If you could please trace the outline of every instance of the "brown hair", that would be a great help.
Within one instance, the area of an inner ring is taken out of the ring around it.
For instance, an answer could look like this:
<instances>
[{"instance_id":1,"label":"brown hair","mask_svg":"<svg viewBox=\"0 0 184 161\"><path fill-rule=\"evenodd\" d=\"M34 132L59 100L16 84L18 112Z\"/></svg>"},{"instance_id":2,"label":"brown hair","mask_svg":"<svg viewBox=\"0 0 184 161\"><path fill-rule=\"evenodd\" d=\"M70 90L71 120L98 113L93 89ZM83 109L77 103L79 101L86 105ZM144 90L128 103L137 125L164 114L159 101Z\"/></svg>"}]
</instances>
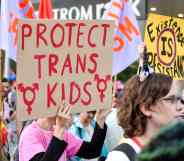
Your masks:
<instances>
[{"instance_id":1,"label":"brown hair","mask_svg":"<svg viewBox=\"0 0 184 161\"><path fill-rule=\"evenodd\" d=\"M140 106L144 104L144 105L148 110L150 106L150 105L154 105L159 99L165 96L169 93L172 83L172 78L168 76L161 74L151 73L145 81L141 82L140 83L139 76L136 75L129 79L125 85L124 88L124 94L120 101L118 105L118 113L119 125L124 129L125 133L125 137L129 137L140 136L144 134L147 122L147 119L145 115L141 112L140 107Z\"/></svg>"}]
</instances>

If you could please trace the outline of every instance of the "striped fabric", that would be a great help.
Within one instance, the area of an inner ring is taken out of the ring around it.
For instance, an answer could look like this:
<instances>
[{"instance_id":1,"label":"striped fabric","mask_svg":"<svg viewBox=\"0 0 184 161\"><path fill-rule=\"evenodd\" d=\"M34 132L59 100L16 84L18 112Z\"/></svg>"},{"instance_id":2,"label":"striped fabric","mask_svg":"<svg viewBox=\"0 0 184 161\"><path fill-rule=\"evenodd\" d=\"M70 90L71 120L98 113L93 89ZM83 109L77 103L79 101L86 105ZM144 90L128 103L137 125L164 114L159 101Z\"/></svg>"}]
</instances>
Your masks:
<instances>
[{"instance_id":1,"label":"striped fabric","mask_svg":"<svg viewBox=\"0 0 184 161\"><path fill-rule=\"evenodd\" d=\"M20 10L21 13L22 11L23 16L26 18L35 18L34 10L31 0L19 0L18 2L18 6Z\"/></svg>"}]
</instances>

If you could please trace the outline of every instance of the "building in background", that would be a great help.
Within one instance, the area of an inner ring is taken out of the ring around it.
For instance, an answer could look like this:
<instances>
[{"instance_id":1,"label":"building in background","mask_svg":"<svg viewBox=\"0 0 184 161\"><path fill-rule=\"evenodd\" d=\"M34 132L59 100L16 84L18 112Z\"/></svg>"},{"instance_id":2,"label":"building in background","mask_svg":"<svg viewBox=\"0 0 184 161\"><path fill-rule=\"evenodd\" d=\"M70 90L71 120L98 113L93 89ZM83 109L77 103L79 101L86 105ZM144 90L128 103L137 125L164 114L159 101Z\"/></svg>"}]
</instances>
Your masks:
<instances>
[{"instance_id":1,"label":"building in background","mask_svg":"<svg viewBox=\"0 0 184 161\"><path fill-rule=\"evenodd\" d=\"M101 19L103 14L105 5L111 0L52 0L53 8L53 14L54 18L61 19L90 19L88 20L95 19ZM144 27L147 15L150 12L158 13L159 14L177 17L183 18L184 16L184 0L133 0L129 0L132 2L132 6L138 20L142 34L144 33ZM34 4L35 9L38 10L38 4L39 0L32 0ZM12 2L14 0L11 0L11 4Z\"/></svg>"}]
</instances>

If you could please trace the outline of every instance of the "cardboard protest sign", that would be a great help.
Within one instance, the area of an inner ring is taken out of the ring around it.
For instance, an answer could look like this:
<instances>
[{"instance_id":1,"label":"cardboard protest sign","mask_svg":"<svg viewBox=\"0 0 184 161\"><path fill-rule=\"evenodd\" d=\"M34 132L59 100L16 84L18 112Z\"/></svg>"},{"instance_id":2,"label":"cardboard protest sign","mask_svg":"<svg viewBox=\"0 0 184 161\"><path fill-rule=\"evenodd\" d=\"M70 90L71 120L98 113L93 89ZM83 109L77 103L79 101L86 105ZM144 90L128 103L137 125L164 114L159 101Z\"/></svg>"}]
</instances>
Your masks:
<instances>
[{"instance_id":1,"label":"cardboard protest sign","mask_svg":"<svg viewBox=\"0 0 184 161\"><path fill-rule=\"evenodd\" d=\"M170 17L153 14L150 14L148 18L148 19L145 31L145 40L144 40L147 45L149 60L148 60L150 65L154 70L154 71L159 73L163 73L170 76L176 80L183 80L184 78L184 20L177 18Z\"/></svg>"},{"instance_id":2,"label":"cardboard protest sign","mask_svg":"<svg viewBox=\"0 0 184 161\"><path fill-rule=\"evenodd\" d=\"M18 43L17 68L18 109L18 117L22 120L33 119L55 115L60 102L64 100L71 105L73 114L75 112L94 110L100 107L107 108L111 107L112 93L112 84L111 80L112 68L112 47L113 41L112 37L114 25L112 21L79 21L73 20L69 21L47 20L21 20L19 25L18 34L19 38Z\"/></svg>"}]
</instances>

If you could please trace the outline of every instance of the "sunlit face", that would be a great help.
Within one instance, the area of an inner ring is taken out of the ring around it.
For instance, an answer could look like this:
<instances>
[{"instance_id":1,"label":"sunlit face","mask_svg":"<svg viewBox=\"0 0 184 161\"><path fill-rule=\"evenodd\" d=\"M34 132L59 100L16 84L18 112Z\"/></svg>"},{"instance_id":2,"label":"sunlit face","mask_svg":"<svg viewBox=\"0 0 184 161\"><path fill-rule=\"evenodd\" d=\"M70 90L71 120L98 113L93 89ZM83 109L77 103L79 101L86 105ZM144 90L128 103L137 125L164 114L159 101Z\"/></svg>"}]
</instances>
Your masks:
<instances>
[{"instance_id":1,"label":"sunlit face","mask_svg":"<svg viewBox=\"0 0 184 161\"><path fill-rule=\"evenodd\" d=\"M173 82L171 89L167 95L159 100L156 104L155 107L152 108L152 121L159 127L160 127L164 126L173 121L175 121L179 119L184 119L184 102L182 98L182 90L175 90L175 85Z\"/></svg>"},{"instance_id":2,"label":"sunlit face","mask_svg":"<svg viewBox=\"0 0 184 161\"><path fill-rule=\"evenodd\" d=\"M113 95L112 106L113 107L117 108L118 107L117 104L119 104L121 101L121 99L123 95L123 89L117 89L114 96Z\"/></svg>"}]
</instances>

